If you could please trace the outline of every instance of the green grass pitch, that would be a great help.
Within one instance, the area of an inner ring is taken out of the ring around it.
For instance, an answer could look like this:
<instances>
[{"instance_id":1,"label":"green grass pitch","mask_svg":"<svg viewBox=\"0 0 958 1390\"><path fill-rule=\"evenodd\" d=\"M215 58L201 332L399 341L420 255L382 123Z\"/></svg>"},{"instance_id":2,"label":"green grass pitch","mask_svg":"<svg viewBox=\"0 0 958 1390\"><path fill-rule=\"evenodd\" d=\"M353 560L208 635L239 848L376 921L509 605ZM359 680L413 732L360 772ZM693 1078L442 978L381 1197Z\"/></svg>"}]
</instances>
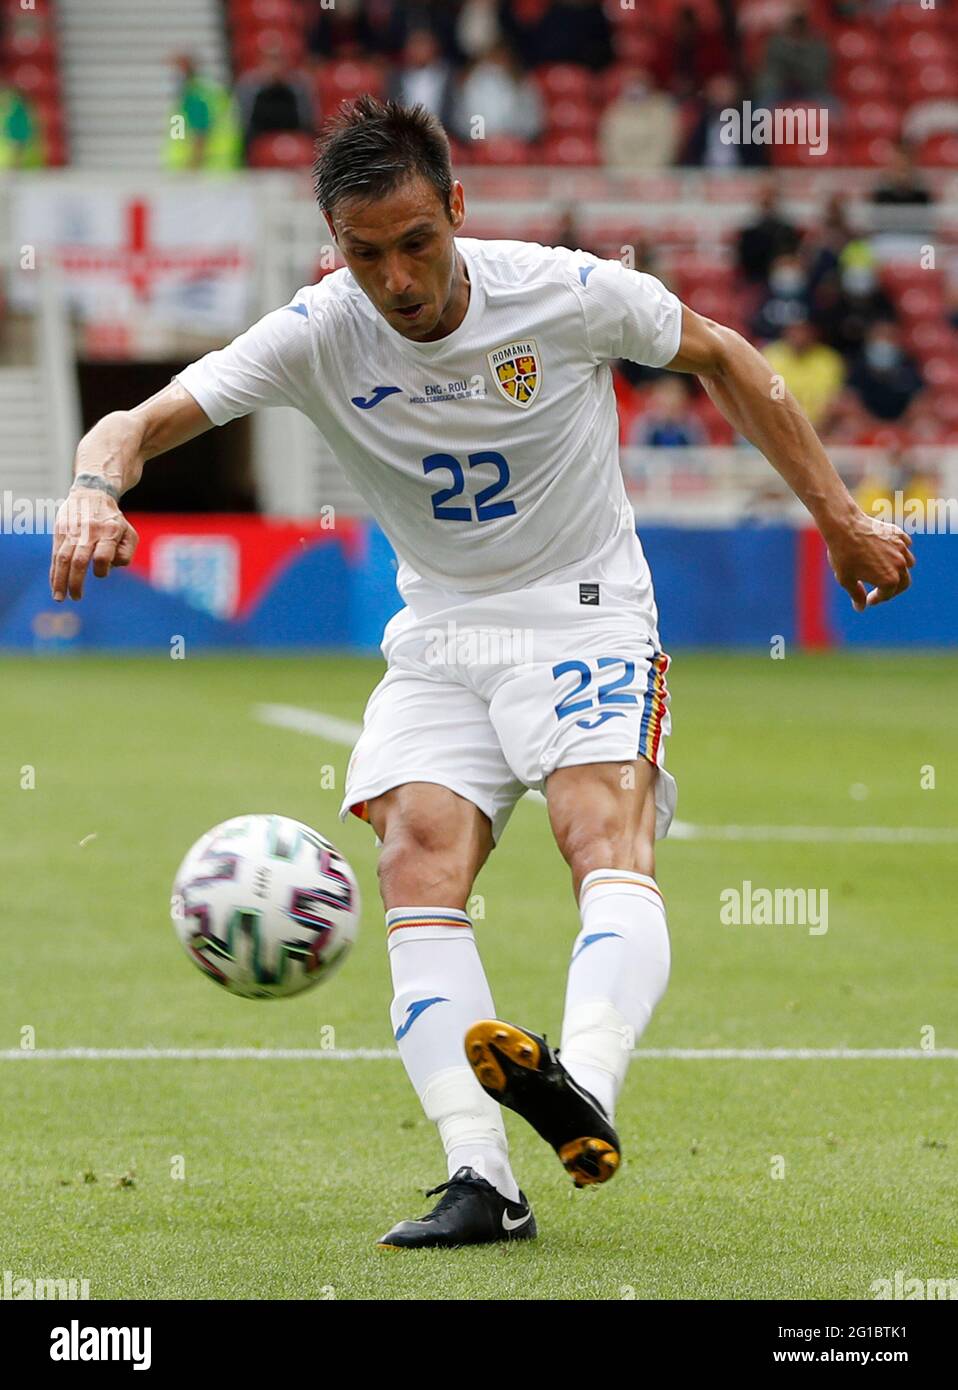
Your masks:
<instances>
[{"instance_id":1,"label":"green grass pitch","mask_svg":"<svg viewBox=\"0 0 958 1390\"><path fill-rule=\"evenodd\" d=\"M877 1278L957 1276L956 1192L958 1060L636 1060L619 1106L624 1168L606 1188L575 1193L552 1153L515 1117L507 1117L515 1169L537 1212L539 1241L450 1252L378 1253L373 1241L396 1219L429 1209L422 1190L446 1177L441 1150L397 1061L0 1060L0 1267L17 1277L88 1277L92 1298L864 1298ZM32 1028L37 1048L317 1047L334 1032L336 1048L390 1048L388 974L370 828L336 821L347 748L254 721L250 709L263 700L302 706L356 721L381 668L374 660L328 657L5 659L0 665L1 1049L17 1049ZM651 1048L919 1048L931 1027L938 1048L958 1046L953 843L796 843L688 838L662 845L657 872L668 903L674 955L671 987L642 1043ZM698 825L958 826L958 660L920 655L769 657L679 653L670 676L674 727L668 760L679 781L681 820ZM358 870L365 898L360 942L347 966L328 986L289 1003L239 1001L213 988L183 957L166 914L171 878L186 848L213 823L246 811L279 811L312 823L336 840ZM477 885L485 909L477 930L500 1014L557 1037L568 952L577 927L567 872L551 842L542 806L524 801ZM828 889L829 931L814 936L801 926L722 926L719 893L748 879L757 886Z\"/></svg>"}]
</instances>

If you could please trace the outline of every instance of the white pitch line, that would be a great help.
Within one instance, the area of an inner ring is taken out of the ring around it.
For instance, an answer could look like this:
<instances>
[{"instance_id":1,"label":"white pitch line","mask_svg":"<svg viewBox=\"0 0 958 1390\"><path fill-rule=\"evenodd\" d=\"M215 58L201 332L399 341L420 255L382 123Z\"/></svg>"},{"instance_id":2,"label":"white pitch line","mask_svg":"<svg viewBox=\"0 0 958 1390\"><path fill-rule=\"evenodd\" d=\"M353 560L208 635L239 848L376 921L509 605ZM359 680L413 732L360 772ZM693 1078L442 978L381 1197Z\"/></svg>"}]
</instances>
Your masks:
<instances>
[{"instance_id":1,"label":"white pitch line","mask_svg":"<svg viewBox=\"0 0 958 1390\"><path fill-rule=\"evenodd\" d=\"M942 844L958 844L958 828L867 826L845 826L731 825L719 826L699 825L675 819L670 827L669 838L676 840L815 843ZM362 725L301 707L277 704L263 704L252 707L254 716L261 722L321 738L346 746L352 746L362 731ZM542 792L529 791L524 798L545 802Z\"/></svg>"},{"instance_id":2,"label":"white pitch line","mask_svg":"<svg viewBox=\"0 0 958 1390\"><path fill-rule=\"evenodd\" d=\"M396 1049L223 1048L93 1048L76 1047L60 1049L11 1049L0 1052L0 1061L51 1061L68 1060L91 1061L245 1060L264 1061L329 1061L338 1062L398 1060L399 1054ZM958 1048L942 1048L929 1051L919 1048L884 1049L810 1048L739 1049L733 1048L647 1048L632 1052L634 1059L656 1061L666 1060L699 1061L726 1060L766 1061L863 1060L958 1060Z\"/></svg>"}]
</instances>

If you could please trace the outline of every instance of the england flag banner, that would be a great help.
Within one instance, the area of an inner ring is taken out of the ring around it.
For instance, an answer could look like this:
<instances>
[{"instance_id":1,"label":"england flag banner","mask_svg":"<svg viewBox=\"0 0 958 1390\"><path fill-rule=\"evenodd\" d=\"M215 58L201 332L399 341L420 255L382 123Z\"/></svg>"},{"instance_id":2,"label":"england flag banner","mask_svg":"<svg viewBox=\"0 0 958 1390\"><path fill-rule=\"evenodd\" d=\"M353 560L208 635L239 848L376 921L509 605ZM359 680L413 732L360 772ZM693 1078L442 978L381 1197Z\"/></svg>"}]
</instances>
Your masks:
<instances>
[{"instance_id":1,"label":"england flag banner","mask_svg":"<svg viewBox=\"0 0 958 1390\"><path fill-rule=\"evenodd\" d=\"M31 308L36 296L36 277L28 272L48 256L58 265L69 305L84 323L150 326L164 329L232 335L244 328L250 319L250 288L258 221L250 187L225 181L160 185L153 189L83 188L71 182L23 182L13 195L12 225L22 273L12 278L11 297L16 308Z\"/></svg>"}]
</instances>

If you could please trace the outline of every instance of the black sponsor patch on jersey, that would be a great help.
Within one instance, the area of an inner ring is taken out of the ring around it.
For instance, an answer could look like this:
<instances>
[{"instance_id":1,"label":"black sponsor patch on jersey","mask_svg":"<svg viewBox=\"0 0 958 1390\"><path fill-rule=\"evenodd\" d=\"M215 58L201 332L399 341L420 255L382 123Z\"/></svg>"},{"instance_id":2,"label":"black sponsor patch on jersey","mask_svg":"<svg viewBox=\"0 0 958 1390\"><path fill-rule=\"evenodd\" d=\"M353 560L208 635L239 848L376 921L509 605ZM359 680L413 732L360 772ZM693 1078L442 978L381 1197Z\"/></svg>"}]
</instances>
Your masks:
<instances>
[{"instance_id":1,"label":"black sponsor patch on jersey","mask_svg":"<svg viewBox=\"0 0 958 1390\"><path fill-rule=\"evenodd\" d=\"M580 600L580 604L595 606L599 606L599 585L596 583L580 583L579 588Z\"/></svg>"}]
</instances>

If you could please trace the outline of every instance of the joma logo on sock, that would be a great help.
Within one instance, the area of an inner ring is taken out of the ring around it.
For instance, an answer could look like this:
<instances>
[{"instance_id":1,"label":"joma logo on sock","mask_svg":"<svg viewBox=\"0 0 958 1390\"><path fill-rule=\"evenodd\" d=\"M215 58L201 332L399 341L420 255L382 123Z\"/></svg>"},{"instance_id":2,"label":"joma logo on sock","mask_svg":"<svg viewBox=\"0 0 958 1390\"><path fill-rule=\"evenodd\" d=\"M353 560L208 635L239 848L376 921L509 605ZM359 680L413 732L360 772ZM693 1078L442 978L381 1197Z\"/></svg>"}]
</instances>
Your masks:
<instances>
[{"instance_id":1,"label":"joma logo on sock","mask_svg":"<svg viewBox=\"0 0 958 1390\"><path fill-rule=\"evenodd\" d=\"M151 1367L151 1327L81 1327L75 1318L68 1326L53 1327L51 1333L50 1359L56 1361L128 1361L133 1363L134 1370L145 1370Z\"/></svg>"},{"instance_id":2,"label":"joma logo on sock","mask_svg":"<svg viewBox=\"0 0 958 1390\"><path fill-rule=\"evenodd\" d=\"M745 880L740 888L725 888L720 893L720 922L724 925L806 925L810 935L824 935L828 929L828 890L797 888L754 888L751 881Z\"/></svg>"}]
</instances>

